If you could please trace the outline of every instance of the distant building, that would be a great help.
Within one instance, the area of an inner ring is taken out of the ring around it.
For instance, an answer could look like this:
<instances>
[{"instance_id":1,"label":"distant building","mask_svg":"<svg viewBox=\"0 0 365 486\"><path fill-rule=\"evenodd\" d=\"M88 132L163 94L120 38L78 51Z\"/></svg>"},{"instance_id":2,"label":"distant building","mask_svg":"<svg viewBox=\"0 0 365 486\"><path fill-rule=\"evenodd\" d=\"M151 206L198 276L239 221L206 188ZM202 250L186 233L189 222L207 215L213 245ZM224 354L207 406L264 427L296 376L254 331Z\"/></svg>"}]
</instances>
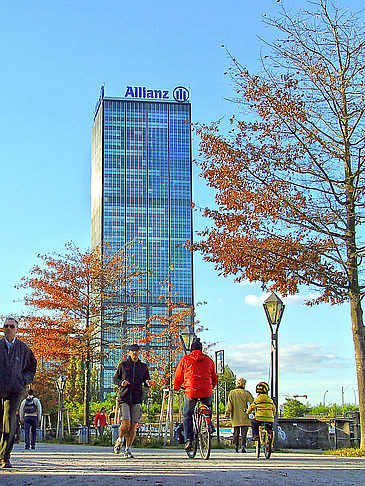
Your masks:
<instances>
[{"instance_id":1,"label":"distant building","mask_svg":"<svg viewBox=\"0 0 365 486\"><path fill-rule=\"evenodd\" d=\"M191 107L187 88L179 87L172 91L158 90L128 86L124 93L124 98L105 97L103 87L96 109L92 134L92 247L108 242L112 251L116 251L126 243L135 240L133 247L134 262L140 269L149 273L134 289L137 295L133 300L143 303L138 309L131 309L128 295L121 295L120 309L129 309L124 313L106 311L101 322L103 345L105 350L105 341L113 344L101 366L100 385L102 395L113 390L112 378L123 347L139 337L132 337L129 332L131 326L140 326L142 335L148 318L153 314L168 315L163 300L159 299L161 292L160 282L170 279L176 293L176 301L193 305L193 268L192 253L183 246L187 241L192 241L192 209ZM163 353L166 347L156 343L150 343Z\"/></svg>"}]
</instances>

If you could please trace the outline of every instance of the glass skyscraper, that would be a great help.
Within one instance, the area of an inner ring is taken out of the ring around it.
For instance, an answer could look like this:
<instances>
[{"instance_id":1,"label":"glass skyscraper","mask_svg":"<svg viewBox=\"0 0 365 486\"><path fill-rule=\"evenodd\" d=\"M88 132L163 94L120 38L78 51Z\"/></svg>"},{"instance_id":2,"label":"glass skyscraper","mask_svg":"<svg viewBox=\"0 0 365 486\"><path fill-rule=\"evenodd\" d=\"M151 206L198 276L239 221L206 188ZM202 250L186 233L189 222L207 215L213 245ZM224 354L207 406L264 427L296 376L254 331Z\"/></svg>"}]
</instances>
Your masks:
<instances>
[{"instance_id":1,"label":"glass skyscraper","mask_svg":"<svg viewBox=\"0 0 365 486\"><path fill-rule=\"evenodd\" d=\"M110 250L115 252L128 242L132 242L133 263L144 272L148 272L133 288L135 295L132 300L141 304L137 307L132 306L128 294L121 294L121 301L110 308L106 307L101 319L100 343L103 350L107 352L100 367L101 395L113 390L112 378L124 347L134 341L138 341L138 333L130 334L129 329L138 327L143 337L147 320L153 315L168 316L168 310L162 296L161 282L171 282L176 301L193 305L192 253L183 245L188 241L192 241L192 209L191 107L186 88L176 87L171 96L170 91L152 90L140 87L127 87L124 98L105 97L103 88L96 108L92 137L92 247L107 243ZM150 342L158 353L165 353L167 344ZM160 324L153 324L151 331L158 332Z\"/></svg>"}]
</instances>

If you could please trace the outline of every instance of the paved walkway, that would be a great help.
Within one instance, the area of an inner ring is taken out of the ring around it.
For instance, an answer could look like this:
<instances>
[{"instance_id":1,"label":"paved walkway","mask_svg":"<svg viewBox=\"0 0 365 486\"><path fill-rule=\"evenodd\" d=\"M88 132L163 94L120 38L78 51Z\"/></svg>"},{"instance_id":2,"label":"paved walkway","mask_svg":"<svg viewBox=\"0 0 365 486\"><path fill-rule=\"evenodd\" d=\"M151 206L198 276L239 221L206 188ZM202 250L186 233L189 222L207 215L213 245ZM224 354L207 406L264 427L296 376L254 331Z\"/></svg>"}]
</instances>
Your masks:
<instances>
[{"instance_id":1,"label":"paved walkway","mask_svg":"<svg viewBox=\"0 0 365 486\"><path fill-rule=\"evenodd\" d=\"M47 444L38 444L35 451L22 451L22 443L15 446L12 457L13 470L0 470L0 486L46 485L73 486L97 486L126 484L130 486L157 485L178 486L182 485L223 486L238 485L243 486L303 486L307 485L324 486L359 486L365 484L365 458L346 458L305 453L274 453L270 460L256 458L253 449L245 454L238 454L230 450L213 450L210 460L204 461L198 457L192 460L187 458L183 450L173 449L134 449L135 459L126 459L121 455L115 455L111 448L71 445Z\"/></svg>"}]
</instances>

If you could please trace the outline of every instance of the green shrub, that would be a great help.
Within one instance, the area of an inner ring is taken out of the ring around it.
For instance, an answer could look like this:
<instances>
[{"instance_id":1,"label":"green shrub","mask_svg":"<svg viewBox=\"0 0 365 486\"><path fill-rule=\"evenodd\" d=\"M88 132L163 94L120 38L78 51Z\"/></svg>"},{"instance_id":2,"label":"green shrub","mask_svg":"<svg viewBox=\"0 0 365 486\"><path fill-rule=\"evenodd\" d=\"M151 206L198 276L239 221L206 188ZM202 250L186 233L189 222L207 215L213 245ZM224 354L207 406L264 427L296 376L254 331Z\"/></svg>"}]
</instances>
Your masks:
<instances>
[{"instance_id":1,"label":"green shrub","mask_svg":"<svg viewBox=\"0 0 365 486\"><path fill-rule=\"evenodd\" d=\"M73 435L69 434L65 434L62 439L62 443L71 444L76 444L77 442L77 437Z\"/></svg>"},{"instance_id":2,"label":"green shrub","mask_svg":"<svg viewBox=\"0 0 365 486\"><path fill-rule=\"evenodd\" d=\"M165 447L164 444L164 439L161 437L151 437L145 436L136 438L134 443L134 447L141 447L152 448L161 449Z\"/></svg>"},{"instance_id":3,"label":"green shrub","mask_svg":"<svg viewBox=\"0 0 365 486\"><path fill-rule=\"evenodd\" d=\"M306 404L301 403L299 400L293 399L286 399L286 403L284 403L283 410L283 417L285 418L300 417L304 417L309 411L310 413L310 406L308 403Z\"/></svg>"},{"instance_id":4,"label":"green shrub","mask_svg":"<svg viewBox=\"0 0 365 486\"><path fill-rule=\"evenodd\" d=\"M352 457L365 457L365 450L363 450L359 448L342 448L344 449L330 450L326 451L324 454L330 455L334 455Z\"/></svg>"},{"instance_id":5,"label":"green shrub","mask_svg":"<svg viewBox=\"0 0 365 486\"><path fill-rule=\"evenodd\" d=\"M90 441L90 444L96 446L111 446L112 442L112 436L111 432L104 432L104 434L100 437L101 436L92 437Z\"/></svg>"}]
</instances>

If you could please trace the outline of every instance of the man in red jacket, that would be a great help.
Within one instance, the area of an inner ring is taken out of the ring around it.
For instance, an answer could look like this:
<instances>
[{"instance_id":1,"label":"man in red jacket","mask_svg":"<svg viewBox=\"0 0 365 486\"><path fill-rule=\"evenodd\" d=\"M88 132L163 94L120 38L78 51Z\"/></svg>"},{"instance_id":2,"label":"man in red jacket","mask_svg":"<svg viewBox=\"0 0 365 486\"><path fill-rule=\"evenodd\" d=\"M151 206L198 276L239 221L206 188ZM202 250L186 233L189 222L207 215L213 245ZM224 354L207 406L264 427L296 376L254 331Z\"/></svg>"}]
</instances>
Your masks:
<instances>
[{"instance_id":1,"label":"man in red jacket","mask_svg":"<svg viewBox=\"0 0 365 486\"><path fill-rule=\"evenodd\" d=\"M194 338L191 348L191 353L181 358L176 370L174 380L174 390L178 391L183 385L185 390L185 394L183 410L183 425L186 444L184 449L189 452L192 448L193 432L193 422L192 418L197 401L200 399L202 403L211 408L212 402L212 392L217 383L217 376L214 363L211 358L202 353L202 345L199 338Z\"/></svg>"}]
</instances>

